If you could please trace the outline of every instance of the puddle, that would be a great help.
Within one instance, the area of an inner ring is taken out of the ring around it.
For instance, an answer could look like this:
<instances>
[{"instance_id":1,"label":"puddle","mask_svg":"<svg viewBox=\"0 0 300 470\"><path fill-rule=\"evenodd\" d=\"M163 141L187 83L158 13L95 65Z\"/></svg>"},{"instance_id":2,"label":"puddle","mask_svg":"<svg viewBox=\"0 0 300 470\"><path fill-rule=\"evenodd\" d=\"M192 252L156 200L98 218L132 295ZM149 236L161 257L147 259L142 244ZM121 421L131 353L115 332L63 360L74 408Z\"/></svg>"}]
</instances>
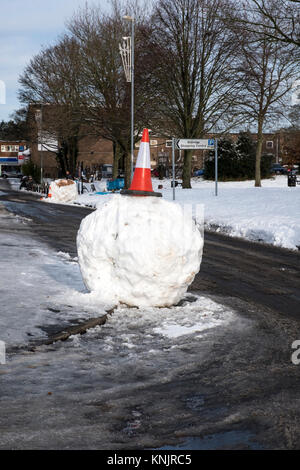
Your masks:
<instances>
[{"instance_id":1,"label":"puddle","mask_svg":"<svg viewBox=\"0 0 300 470\"><path fill-rule=\"evenodd\" d=\"M228 408L226 406L218 407L215 408L206 406L205 399L204 395L200 394L195 394L197 395L192 395L187 398L184 399L187 408L193 411L195 411L201 413L201 416L209 415L211 419L213 417L216 419L228 412Z\"/></svg>"},{"instance_id":2,"label":"puddle","mask_svg":"<svg viewBox=\"0 0 300 470\"><path fill-rule=\"evenodd\" d=\"M196 302L198 300L197 297L193 296L194 295L187 294L184 298L180 300L176 306L185 306L186 304Z\"/></svg>"},{"instance_id":3,"label":"puddle","mask_svg":"<svg viewBox=\"0 0 300 470\"><path fill-rule=\"evenodd\" d=\"M197 437L189 437L183 442L175 446L168 445L151 450L219 450L226 449L228 450L241 449L262 450L263 448L259 443L255 441L255 437L250 431L230 431L226 432L209 435L203 438Z\"/></svg>"}]
</instances>

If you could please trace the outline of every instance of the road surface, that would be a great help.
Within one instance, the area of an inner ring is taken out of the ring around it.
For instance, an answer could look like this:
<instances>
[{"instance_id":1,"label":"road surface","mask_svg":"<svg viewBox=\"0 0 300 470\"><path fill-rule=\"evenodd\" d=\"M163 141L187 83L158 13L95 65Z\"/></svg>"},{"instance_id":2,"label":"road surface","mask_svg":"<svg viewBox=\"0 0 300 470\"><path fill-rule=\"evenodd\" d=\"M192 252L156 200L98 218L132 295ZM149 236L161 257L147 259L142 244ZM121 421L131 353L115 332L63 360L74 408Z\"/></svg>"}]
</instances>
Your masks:
<instances>
[{"instance_id":1,"label":"road surface","mask_svg":"<svg viewBox=\"0 0 300 470\"><path fill-rule=\"evenodd\" d=\"M182 343L177 349L172 345L160 347L160 343L147 343L147 331L142 329L134 337L134 345L139 353L134 356L123 350L118 342L119 331L103 329L83 339L87 354L82 354L67 341L64 345L45 346L34 352L24 350L12 353L7 365L0 367L0 400L2 411L0 417L0 448L110 449L175 448L179 449L224 448L297 449L300 445L300 411L297 403L300 391L300 367L291 362L292 342L300 338L299 307L299 253L206 232L203 259L200 271L190 288L190 292L204 295L237 312L236 322L221 329L201 342L192 338L189 345ZM76 234L81 221L91 210L86 208L43 203L35 195L10 191L2 180L0 184L0 203L14 213L31 219L30 228L31 234L58 251L65 251L76 257ZM110 351L100 348L99 344L105 344L110 333ZM155 346L158 352L154 360L148 351ZM146 342L140 341L143 334Z\"/></svg>"},{"instance_id":2,"label":"road surface","mask_svg":"<svg viewBox=\"0 0 300 470\"><path fill-rule=\"evenodd\" d=\"M298 319L300 314L299 308L300 302L300 253L274 247L260 243L249 242L245 240L229 237L215 232L205 232L205 239L203 259L200 271L190 289L204 291L210 294L216 294L224 296L235 297L269 308L285 316L292 316ZM55 204L46 204L40 201L37 196L23 192L15 192L9 191L8 195L0 197L0 201L6 201L6 207L17 214L32 218L32 230L37 236L58 250L65 251L76 257L76 236L81 220L93 209Z\"/></svg>"}]
</instances>

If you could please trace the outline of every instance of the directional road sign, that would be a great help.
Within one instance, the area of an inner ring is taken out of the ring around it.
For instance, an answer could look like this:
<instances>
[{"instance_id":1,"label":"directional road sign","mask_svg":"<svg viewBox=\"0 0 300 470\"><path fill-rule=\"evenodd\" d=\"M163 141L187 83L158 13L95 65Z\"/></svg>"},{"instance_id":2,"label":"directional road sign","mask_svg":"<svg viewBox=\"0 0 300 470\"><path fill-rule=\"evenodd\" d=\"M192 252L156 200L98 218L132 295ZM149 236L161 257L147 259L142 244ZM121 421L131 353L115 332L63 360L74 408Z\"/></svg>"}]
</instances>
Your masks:
<instances>
[{"instance_id":1,"label":"directional road sign","mask_svg":"<svg viewBox=\"0 0 300 470\"><path fill-rule=\"evenodd\" d=\"M215 143L214 139L176 139L176 148L179 149L192 149L190 150L197 149L213 149L215 144Z\"/></svg>"}]
</instances>

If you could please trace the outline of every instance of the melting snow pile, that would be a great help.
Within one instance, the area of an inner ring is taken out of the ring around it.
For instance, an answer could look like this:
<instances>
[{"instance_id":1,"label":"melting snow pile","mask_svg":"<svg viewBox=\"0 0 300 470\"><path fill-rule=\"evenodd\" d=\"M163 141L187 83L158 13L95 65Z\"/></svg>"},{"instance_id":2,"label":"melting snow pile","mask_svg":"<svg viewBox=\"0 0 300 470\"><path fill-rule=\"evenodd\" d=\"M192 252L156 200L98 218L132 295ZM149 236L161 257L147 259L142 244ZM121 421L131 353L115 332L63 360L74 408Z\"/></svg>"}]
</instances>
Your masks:
<instances>
[{"instance_id":1,"label":"melting snow pile","mask_svg":"<svg viewBox=\"0 0 300 470\"><path fill-rule=\"evenodd\" d=\"M174 305L183 297L197 272L199 271L202 257L203 239L190 214L185 213L180 205L154 197L135 197L115 195L112 199L82 220L77 237L78 259L84 282L90 291L95 291L102 302L123 303L130 306L144 307L149 306L161 307Z\"/></svg>"},{"instance_id":2,"label":"melting snow pile","mask_svg":"<svg viewBox=\"0 0 300 470\"><path fill-rule=\"evenodd\" d=\"M59 180L52 181L49 190L48 202L72 202L77 199L78 194L77 190L77 186L75 182L71 180L61 179L57 179Z\"/></svg>"}]
</instances>

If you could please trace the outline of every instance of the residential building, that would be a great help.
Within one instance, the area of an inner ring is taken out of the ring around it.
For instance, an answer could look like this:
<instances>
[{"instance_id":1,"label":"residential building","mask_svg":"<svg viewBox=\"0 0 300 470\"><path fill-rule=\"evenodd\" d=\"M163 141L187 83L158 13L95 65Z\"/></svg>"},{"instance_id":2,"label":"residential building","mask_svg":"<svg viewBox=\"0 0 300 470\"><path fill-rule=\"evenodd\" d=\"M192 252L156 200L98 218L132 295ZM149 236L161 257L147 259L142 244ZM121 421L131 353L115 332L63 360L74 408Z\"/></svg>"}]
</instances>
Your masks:
<instances>
[{"instance_id":1,"label":"residential building","mask_svg":"<svg viewBox=\"0 0 300 470\"><path fill-rule=\"evenodd\" d=\"M22 154L23 151L27 150L27 146L28 144L24 141L10 141L0 140L0 172L3 167L8 170L20 168L22 164L23 164L25 160Z\"/></svg>"}]
</instances>

